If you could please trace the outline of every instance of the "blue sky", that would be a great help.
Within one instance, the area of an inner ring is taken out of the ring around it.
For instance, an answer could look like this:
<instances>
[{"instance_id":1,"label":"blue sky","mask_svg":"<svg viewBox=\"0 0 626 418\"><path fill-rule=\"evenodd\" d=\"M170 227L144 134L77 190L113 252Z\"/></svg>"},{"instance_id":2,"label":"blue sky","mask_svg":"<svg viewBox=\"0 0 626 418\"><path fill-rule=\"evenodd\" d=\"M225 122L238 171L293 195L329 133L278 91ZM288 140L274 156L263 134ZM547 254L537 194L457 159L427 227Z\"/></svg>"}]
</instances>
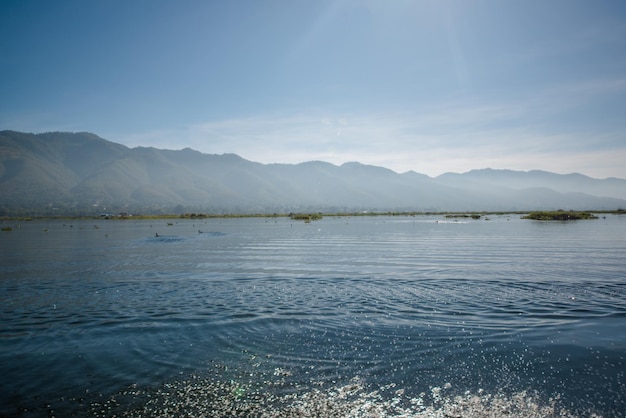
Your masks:
<instances>
[{"instance_id":1,"label":"blue sky","mask_svg":"<svg viewBox=\"0 0 626 418\"><path fill-rule=\"evenodd\" d=\"M625 1L530 0L404 1L333 0L227 1L102 0L50 1L4 0L0 6L0 128L32 132L59 131L89 131L123 145L178 149L189 147L207 153L234 153L261 163L295 163L319 159L337 164L349 161L384 166L398 172L412 170L432 176L487 167L521 170L541 169L561 173L578 172L599 178L626 177L626 5Z\"/></svg>"}]
</instances>

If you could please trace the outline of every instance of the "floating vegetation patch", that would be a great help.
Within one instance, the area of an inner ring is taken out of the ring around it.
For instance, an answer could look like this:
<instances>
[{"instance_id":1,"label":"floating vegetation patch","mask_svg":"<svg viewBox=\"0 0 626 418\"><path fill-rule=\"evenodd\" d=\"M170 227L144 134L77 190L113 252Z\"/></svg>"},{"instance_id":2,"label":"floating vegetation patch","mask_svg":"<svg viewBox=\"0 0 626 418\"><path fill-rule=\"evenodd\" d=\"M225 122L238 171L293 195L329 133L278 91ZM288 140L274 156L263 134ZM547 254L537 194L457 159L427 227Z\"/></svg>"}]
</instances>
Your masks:
<instances>
[{"instance_id":1,"label":"floating vegetation patch","mask_svg":"<svg viewBox=\"0 0 626 418\"><path fill-rule=\"evenodd\" d=\"M481 390L458 394L450 383L429 390L416 396L409 396L394 383L375 387L365 383L358 377L342 385L319 383L288 392L278 390L281 380L256 384L209 378L192 377L185 380L165 384L157 388L145 389L132 387L111 397L106 401L91 404L89 414L95 417L167 417L171 416L184 417L206 416L217 417L249 416L260 417L440 417L494 417L511 416L523 418L530 417L567 417L578 416L560 405L558 397L542 401L538 395L524 391L508 394L501 393L491 394ZM590 411L585 411L584 416L601 417Z\"/></svg>"},{"instance_id":2,"label":"floating vegetation patch","mask_svg":"<svg viewBox=\"0 0 626 418\"><path fill-rule=\"evenodd\" d=\"M556 211L540 211L532 212L525 216L522 216L522 219L527 219L547 221L558 221L577 220L596 219L598 217L588 212L584 212L568 211L558 210Z\"/></svg>"},{"instance_id":3,"label":"floating vegetation patch","mask_svg":"<svg viewBox=\"0 0 626 418\"><path fill-rule=\"evenodd\" d=\"M12 227L8 226L7 227L3 227L0 229L4 232L9 232L13 230Z\"/></svg>"},{"instance_id":4,"label":"floating vegetation patch","mask_svg":"<svg viewBox=\"0 0 626 418\"><path fill-rule=\"evenodd\" d=\"M463 213L465 214L446 214L445 217L448 218L466 218L479 219L483 216L479 214L469 214Z\"/></svg>"},{"instance_id":5,"label":"floating vegetation patch","mask_svg":"<svg viewBox=\"0 0 626 418\"><path fill-rule=\"evenodd\" d=\"M302 220L306 222L309 222L317 220L321 220L323 217L321 213L302 214L298 214L290 213L289 216L292 220Z\"/></svg>"}]
</instances>

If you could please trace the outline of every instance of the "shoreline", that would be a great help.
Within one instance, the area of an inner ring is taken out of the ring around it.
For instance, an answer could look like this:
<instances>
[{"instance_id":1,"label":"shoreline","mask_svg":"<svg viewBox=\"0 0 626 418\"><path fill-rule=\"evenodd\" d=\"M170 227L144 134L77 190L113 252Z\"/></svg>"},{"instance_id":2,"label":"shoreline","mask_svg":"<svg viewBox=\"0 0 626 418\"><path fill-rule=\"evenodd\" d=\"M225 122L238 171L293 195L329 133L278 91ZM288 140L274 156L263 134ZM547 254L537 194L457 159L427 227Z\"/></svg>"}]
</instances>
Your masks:
<instances>
[{"instance_id":1,"label":"shoreline","mask_svg":"<svg viewBox=\"0 0 626 418\"><path fill-rule=\"evenodd\" d=\"M301 212L279 213L195 213L173 214L117 214L95 215L58 215L24 216L19 215L11 216L1 216L0 221L64 220L68 219L75 220L155 220L163 219L167 220L178 219L226 219L249 218L290 218L294 220L317 220L326 217L367 217L390 216L406 217L429 216L438 216L480 219L484 216L505 215L525 215L535 212L563 212L626 215L626 210L621 209L611 210L560 210L496 211L366 211L344 212Z\"/></svg>"}]
</instances>

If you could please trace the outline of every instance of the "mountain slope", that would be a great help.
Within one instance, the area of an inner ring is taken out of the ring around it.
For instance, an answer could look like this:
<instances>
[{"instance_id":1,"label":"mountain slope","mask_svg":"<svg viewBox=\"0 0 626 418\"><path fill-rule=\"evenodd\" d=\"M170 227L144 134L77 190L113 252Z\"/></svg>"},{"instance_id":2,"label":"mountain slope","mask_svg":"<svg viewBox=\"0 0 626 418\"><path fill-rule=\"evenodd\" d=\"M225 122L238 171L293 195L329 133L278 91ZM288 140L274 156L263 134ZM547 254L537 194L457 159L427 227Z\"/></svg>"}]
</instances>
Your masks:
<instances>
[{"instance_id":1,"label":"mountain slope","mask_svg":"<svg viewBox=\"0 0 626 418\"><path fill-rule=\"evenodd\" d=\"M262 164L249 161L233 154L210 155L187 149L176 151L142 147L132 148L110 142L90 133L59 133L29 134L4 130L0 134L0 215L23 214L89 214L120 211L161 213L166 212L257 212L386 210L428 211L524 210L545 209L614 209L626 207L626 179L593 179L579 174L563 175L539 171L519 172L504 170L476 170L462 174L449 173L433 178L413 172L399 174L387 169L353 162L339 166L317 161L298 164Z\"/></svg>"},{"instance_id":2,"label":"mountain slope","mask_svg":"<svg viewBox=\"0 0 626 418\"><path fill-rule=\"evenodd\" d=\"M592 178L576 173L562 175L544 171L534 170L526 172L506 170L482 169L480 170L473 170L463 174L447 173L437 177L436 182L443 185L460 184L469 188L475 188L487 186L494 187L501 187L517 189L541 187L545 187L563 192L586 193L596 196L611 197L622 199L626 199L626 180L611 178L601 180Z\"/></svg>"}]
</instances>

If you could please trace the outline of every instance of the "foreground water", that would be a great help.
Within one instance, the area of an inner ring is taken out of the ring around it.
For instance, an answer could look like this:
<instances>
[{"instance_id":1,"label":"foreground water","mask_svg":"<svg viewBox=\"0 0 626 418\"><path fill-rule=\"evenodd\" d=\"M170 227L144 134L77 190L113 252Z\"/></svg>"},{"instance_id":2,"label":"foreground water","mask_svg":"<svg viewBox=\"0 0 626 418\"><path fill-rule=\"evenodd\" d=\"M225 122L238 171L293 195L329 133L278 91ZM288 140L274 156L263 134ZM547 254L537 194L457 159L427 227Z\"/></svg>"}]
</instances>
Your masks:
<instances>
[{"instance_id":1,"label":"foreground water","mask_svg":"<svg viewBox=\"0 0 626 418\"><path fill-rule=\"evenodd\" d=\"M551 414L623 416L626 406L626 217L611 215L593 221L541 222L519 219L518 215L504 215L485 220L450 220L441 216L325 218L308 224L284 218L273 219L29 221L0 234L0 416L139 415L372 416L398 415L433 416L501 415L544 416Z\"/></svg>"}]
</instances>

